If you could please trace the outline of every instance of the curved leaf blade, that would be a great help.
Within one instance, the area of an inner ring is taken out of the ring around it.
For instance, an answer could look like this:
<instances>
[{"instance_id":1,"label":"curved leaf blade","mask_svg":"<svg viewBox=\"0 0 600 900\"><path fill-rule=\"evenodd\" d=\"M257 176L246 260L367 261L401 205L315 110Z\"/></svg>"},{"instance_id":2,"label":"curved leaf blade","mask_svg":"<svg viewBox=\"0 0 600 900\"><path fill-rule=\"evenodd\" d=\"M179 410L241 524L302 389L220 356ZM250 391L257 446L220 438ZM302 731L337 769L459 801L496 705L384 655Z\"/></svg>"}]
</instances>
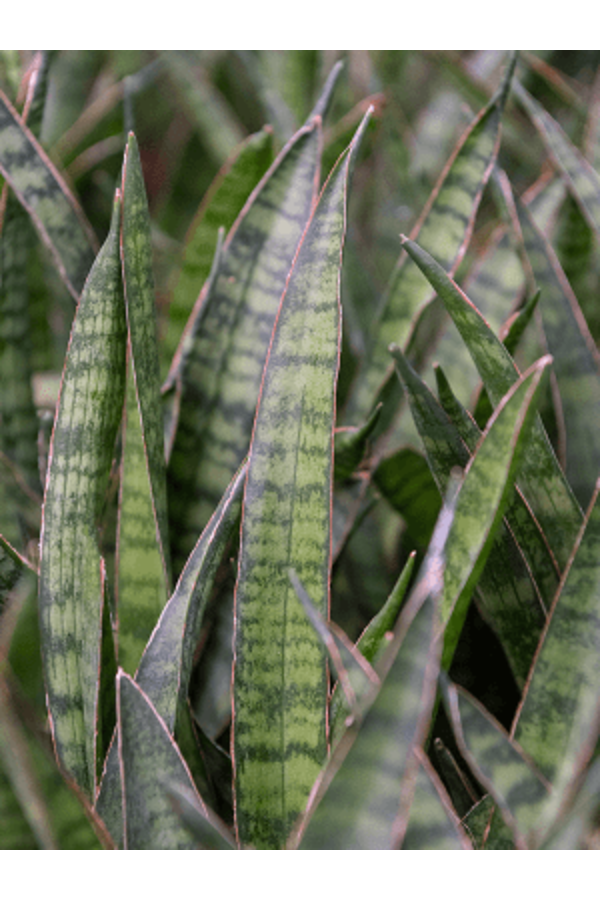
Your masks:
<instances>
[{"instance_id":1,"label":"curved leaf blade","mask_svg":"<svg viewBox=\"0 0 600 900\"><path fill-rule=\"evenodd\" d=\"M549 546L561 570L565 565L581 524L582 512L560 467L542 425L539 419L532 433L529 449L522 466L519 482L546 537ZM462 336L476 365L493 406L497 405L520 375L507 349L491 330L477 309L438 263L425 251L412 241L403 237L403 245L434 287Z\"/></svg>"},{"instance_id":2,"label":"curved leaf blade","mask_svg":"<svg viewBox=\"0 0 600 900\"><path fill-rule=\"evenodd\" d=\"M551 358L543 357L522 376L497 407L468 466L457 498L454 519L446 546L446 564L444 574L444 589L441 604L441 617L446 624L442 665L448 669L458 641L473 590L482 572L491 550L529 441L537 409L534 402L543 376Z\"/></svg>"},{"instance_id":3,"label":"curved leaf blade","mask_svg":"<svg viewBox=\"0 0 600 900\"><path fill-rule=\"evenodd\" d=\"M369 850L394 849L404 838L408 810L412 799L413 771L405 778L414 748L424 739L435 695L435 683L439 665L440 643L436 636L439 615L437 604L442 589L443 553L453 514L453 500L451 496L448 503L443 507L417 583L399 620L394 637L378 668L382 681L363 702L365 711L345 732L337 744L312 793L306 809L290 841L289 849L356 849Z\"/></svg>"},{"instance_id":4,"label":"curved leaf blade","mask_svg":"<svg viewBox=\"0 0 600 900\"><path fill-rule=\"evenodd\" d=\"M589 503L600 468L600 357L576 298L550 245L522 203L516 203L525 248L538 287L541 291L543 299L540 309L549 352L553 355L566 431L566 476L577 498L584 508Z\"/></svg>"},{"instance_id":5,"label":"curved leaf blade","mask_svg":"<svg viewBox=\"0 0 600 900\"><path fill-rule=\"evenodd\" d=\"M515 60L509 62L502 85L497 94L475 119L463 135L444 170L413 234L427 250L441 260L446 271L454 272L461 260L469 242L477 209L494 164L500 144L501 120ZM385 388L397 389L387 349L390 344L406 345L416 313L432 299L431 286L408 257L402 252L382 302L382 311L376 324L356 388L348 406L347 414L353 418L365 418L379 399L387 398L383 413L389 415L391 405Z\"/></svg>"},{"instance_id":6,"label":"curved leaf blade","mask_svg":"<svg viewBox=\"0 0 600 900\"><path fill-rule=\"evenodd\" d=\"M142 656L135 679L172 735L175 729L178 708L187 696L194 653L197 646L205 609L214 584L214 579L226 548L239 522L246 469L245 464L237 473L200 538L181 575L173 594L165 607ZM97 809L110 831L117 845L122 844L122 799L116 745L113 740L107 759L97 802Z\"/></svg>"},{"instance_id":7,"label":"curved leaf blade","mask_svg":"<svg viewBox=\"0 0 600 900\"><path fill-rule=\"evenodd\" d=\"M149 213L137 143L134 135L130 133L125 155L122 184L123 212L121 247L125 304L129 334L129 367L121 477L117 554L117 578L119 626L119 660L122 667L133 674L158 617L168 598L170 575L164 434L160 388L159 366Z\"/></svg>"},{"instance_id":8,"label":"curved leaf blade","mask_svg":"<svg viewBox=\"0 0 600 900\"><path fill-rule=\"evenodd\" d=\"M513 728L516 739L551 783L562 791L569 786L593 751L597 737L597 706L600 689L600 669L599 665L600 627L598 596L600 529L600 489L597 485L547 624L524 697Z\"/></svg>"},{"instance_id":9,"label":"curved leaf blade","mask_svg":"<svg viewBox=\"0 0 600 900\"><path fill-rule=\"evenodd\" d=\"M36 228L53 255L60 275L74 299L78 300L94 258L96 247L96 240L77 203L64 182L33 135L13 108L4 94L0 90L0 170L11 186L19 200L29 213Z\"/></svg>"},{"instance_id":10,"label":"curved leaf blade","mask_svg":"<svg viewBox=\"0 0 600 900\"><path fill-rule=\"evenodd\" d=\"M480 780L488 789L498 803L509 825L513 828L517 845L522 849L527 849L527 837L536 824L549 796L549 786L530 760L525 757L521 747L506 734L501 727L477 701L472 698L463 690L448 683L445 688L445 698L457 740L463 754Z\"/></svg>"},{"instance_id":11,"label":"curved leaf blade","mask_svg":"<svg viewBox=\"0 0 600 900\"><path fill-rule=\"evenodd\" d=\"M227 486L248 451L261 378L276 313L293 259L313 206L317 190L321 139L321 122L317 118L299 131L286 145L250 197L226 238L214 284L203 289L188 323L167 380L180 385L179 422L168 465L169 507L176 569L181 567Z\"/></svg>"},{"instance_id":12,"label":"curved leaf blade","mask_svg":"<svg viewBox=\"0 0 600 900\"><path fill-rule=\"evenodd\" d=\"M266 848L282 847L325 759L327 690L325 654L288 580L288 568L295 568L320 614L327 616L329 603L331 504L336 385L340 340L339 273L346 222L346 196L351 164L368 119L368 113L350 146L331 173L300 246L279 311L265 367L250 452L243 510L241 545L236 589L233 746L237 827L241 843ZM268 595L264 590L265 578L269 584Z\"/></svg>"},{"instance_id":13,"label":"curved leaf blade","mask_svg":"<svg viewBox=\"0 0 600 900\"><path fill-rule=\"evenodd\" d=\"M170 784L182 784L197 797L193 781L186 764L163 721L139 686L121 670L117 677L117 712L121 776L124 789L124 849L137 850L168 850L197 849L196 841L181 822L170 801L167 791ZM204 806L198 797L199 806Z\"/></svg>"},{"instance_id":14,"label":"curved leaf blade","mask_svg":"<svg viewBox=\"0 0 600 900\"><path fill-rule=\"evenodd\" d=\"M519 82L515 82L514 88L516 97L527 112L549 151L561 174L569 184L573 194L592 229L600 236L600 177L594 168L583 155L572 143L560 125L523 87Z\"/></svg>"},{"instance_id":15,"label":"curved leaf blade","mask_svg":"<svg viewBox=\"0 0 600 900\"><path fill-rule=\"evenodd\" d=\"M42 522L39 603L45 678L55 746L60 764L92 801L95 796L95 742L104 574L96 536L96 525L107 486L115 440L123 408L125 375L126 322L121 279L118 237L121 203L116 199L110 233L89 275L73 324L52 439Z\"/></svg>"}]
</instances>

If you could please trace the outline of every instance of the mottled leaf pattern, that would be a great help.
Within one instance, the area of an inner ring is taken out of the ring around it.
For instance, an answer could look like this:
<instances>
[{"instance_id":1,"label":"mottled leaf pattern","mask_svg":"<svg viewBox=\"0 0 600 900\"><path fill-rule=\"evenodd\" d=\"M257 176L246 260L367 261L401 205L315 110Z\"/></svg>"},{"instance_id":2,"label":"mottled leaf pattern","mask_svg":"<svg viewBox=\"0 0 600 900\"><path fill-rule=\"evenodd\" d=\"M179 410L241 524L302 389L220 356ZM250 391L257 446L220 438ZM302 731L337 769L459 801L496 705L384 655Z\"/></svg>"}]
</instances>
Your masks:
<instances>
[{"instance_id":1,"label":"mottled leaf pattern","mask_svg":"<svg viewBox=\"0 0 600 900\"><path fill-rule=\"evenodd\" d=\"M33 135L24 124L4 94L0 93L0 170L23 205L28 211L42 239L49 247L56 261L57 268L74 299L78 299L93 260L96 241L78 205L62 178L53 166Z\"/></svg>"},{"instance_id":2,"label":"mottled leaf pattern","mask_svg":"<svg viewBox=\"0 0 600 900\"><path fill-rule=\"evenodd\" d=\"M88 278L73 325L52 440L50 461L43 512L39 601L45 676L54 740L60 764L92 801L95 796L95 743L104 575L97 539L97 521L101 511L123 406L125 381L126 323L119 256L119 226L121 203L116 201L109 235Z\"/></svg>"},{"instance_id":3,"label":"mottled leaf pattern","mask_svg":"<svg viewBox=\"0 0 600 900\"><path fill-rule=\"evenodd\" d=\"M288 568L294 568L321 615L327 615L329 602L331 504L335 394L340 339L339 272L345 228L346 194L350 165L367 120L329 178L301 245L281 304L265 368L251 446L244 503L235 613L234 740L237 827L241 843L274 848L283 845L325 759L327 684L324 652L288 580ZM265 579L271 587L264 593Z\"/></svg>"}]
</instances>

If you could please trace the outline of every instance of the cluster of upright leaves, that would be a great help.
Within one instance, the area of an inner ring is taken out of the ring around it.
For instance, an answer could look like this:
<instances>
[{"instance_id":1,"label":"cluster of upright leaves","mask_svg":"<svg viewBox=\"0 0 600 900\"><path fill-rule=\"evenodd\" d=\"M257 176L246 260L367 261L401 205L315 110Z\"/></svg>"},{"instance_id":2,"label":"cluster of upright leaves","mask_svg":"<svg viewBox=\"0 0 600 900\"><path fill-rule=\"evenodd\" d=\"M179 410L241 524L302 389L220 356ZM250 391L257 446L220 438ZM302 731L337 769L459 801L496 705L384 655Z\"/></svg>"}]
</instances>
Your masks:
<instances>
[{"instance_id":1,"label":"cluster of upright leaves","mask_svg":"<svg viewBox=\"0 0 600 900\"><path fill-rule=\"evenodd\" d=\"M165 343L173 360L161 389L150 215L137 141L129 133L107 238L98 253L90 226L36 136L49 58L38 56L22 114L0 94L0 170L6 178L2 228L0 358L3 384L15 386L0 397L4 515L0 540L0 842L52 848L196 849L531 849L579 846L589 833L600 793L595 755L599 729L598 512L600 366L594 337L551 239L565 193L551 184L517 200L497 160L511 91L539 130L580 214L579 225L599 237L600 178L556 122L516 81L514 56L508 57L500 86L462 135L401 253L374 316L343 410L339 409L343 298L342 271L353 169L374 117L369 108L321 185L325 119L342 69L336 64L306 122L285 140L274 160L269 129L243 140L212 186L190 229ZM23 349L27 334L26 266L30 221L47 247L66 289L77 300L47 458L38 565L28 545L39 509L38 426ZM332 619L336 573L344 573L374 504L379 511L388 502L375 538L386 541L385 522L403 523L411 551L379 605L372 599L355 642ZM507 731L481 702L453 681L474 608L497 637L518 697ZM48 723L58 769L19 708L13 677L28 694L22 648L37 606ZM467 254L482 197L491 181L503 222L460 287L454 276ZM194 80L185 55L167 54L162 61L205 127L219 107L209 85ZM212 642L226 662L225 708L231 679L231 720L220 721L210 676ZM219 161L240 136L231 120L210 145ZM442 702L458 749L447 749L436 734ZM265 75L249 56L243 61L261 93ZM548 436L548 398L559 398L552 417L559 440ZM288 134L291 116L278 110L274 130ZM440 360L432 380L427 370L434 346Z\"/></svg>"}]
</instances>

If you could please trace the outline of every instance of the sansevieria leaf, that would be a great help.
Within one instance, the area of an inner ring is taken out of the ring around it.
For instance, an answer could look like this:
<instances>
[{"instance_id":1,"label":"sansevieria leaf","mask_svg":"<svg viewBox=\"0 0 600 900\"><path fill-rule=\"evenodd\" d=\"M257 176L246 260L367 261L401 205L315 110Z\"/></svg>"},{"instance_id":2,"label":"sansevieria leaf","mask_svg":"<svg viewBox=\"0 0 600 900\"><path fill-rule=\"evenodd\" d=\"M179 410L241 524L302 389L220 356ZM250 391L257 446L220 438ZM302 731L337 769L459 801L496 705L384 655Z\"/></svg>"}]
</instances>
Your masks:
<instances>
[{"instance_id":1,"label":"sansevieria leaf","mask_svg":"<svg viewBox=\"0 0 600 900\"><path fill-rule=\"evenodd\" d=\"M116 435L123 409L125 377L126 325L119 250L120 198L116 199L109 235L90 273L78 307L71 334L52 439L42 523L39 603L45 678L54 742L61 766L91 800L95 798L95 750L104 571L97 541L97 524L108 482Z\"/></svg>"},{"instance_id":2,"label":"sansevieria leaf","mask_svg":"<svg viewBox=\"0 0 600 900\"><path fill-rule=\"evenodd\" d=\"M543 530L550 548L560 568L566 564L582 520L582 512L559 465L541 421L534 424L528 451L523 461L519 483ZM403 237L403 245L434 287L462 336L477 367L492 404L496 405L519 377L519 372L507 349L491 330L477 309L438 263L420 245Z\"/></svg>"},{"instance_id":3,"label":"sansevieria leaf","mask_svg":"<svg viewBox=\"0 0 600 900\"><path fill-rule=\"evenodd\" d=\"M339 271L346 224L346 197L350 168L368 119L367 114L352 143L330 175L302 241L279 310L265 368L249 458L236 592L233 744L237 827L240 843L265 848L282 848L325 759L327 686L324 651L304 613L287 576L289 568L294 568L320 614L327 617L329 602L331 505L335 398L340 336Z\"/></svg>"},{"instance_id":4,"label":"sansevieria leaf","mask_svg":"<svg viewBox=\"0 0 600 900\"><path fill-rule=\"evenodd\" d=\"M160 382L149 215L136 138L130 134L123 169L123 220L121 237L123 280L129 337L128 383L121 472L117 558L117 576L119 632L119 663L127 672L134 673L147 641L168 598L170 577L164 436Z\"/></svg>"},{"instance_id":5,"label":"sansevieria leaf","mask_svg":"<svg viewBox=\"0 0 600 900\"><path fill-rule=\"evenodd\" d=\"M175 569L179 570L248 450L260 381L275 316L293 258L313 206L318 183L321 135L321 122L317 119L305 126L288 143L253 192L228 235L221 251L219 269L200 294L167 379L178 391L179 420L168 468L169 490L169 513L172 524Z\"/></svg>"},{"instance_id":6,"label":"sansevieria leaf","mask_svg":"<svg viewBox=\"0 0 600 900\"><path fill-rule=\"evenodd\" d=\"M461 138L413 232L413 237L443 262L446 271L453 272L462 258L469 242L474 220L485 185L490 175L499 148L502 116L515 62L513 57L509 62L501 87L490 102L475 119ZM402 253L388 285L377 321L371 332L366 358L346 413L347 417L362 418L370 412L376 402L391 392L394 397L398 388L387 350L391 342L405 347L415 315L432 297L431 287L413 262ZM391 407L388 399L388 407L384 406L384 416L395 412L395 399Z\"/></svg>"},{"instance_id":7,"label":"sansevieria leaf","mask_svg":"<svg viewBox=\"0 0 600 900\"><path fill-rule=\"evenodd\" d=\"M94 258L96 241L91 228L63 179L52 164L37 141L2 92L0 92L0 170L11 186L17 197L30 214L36 228L53 255L60 275L73 297L77 301Z\"/></svg>"}]
</instances>

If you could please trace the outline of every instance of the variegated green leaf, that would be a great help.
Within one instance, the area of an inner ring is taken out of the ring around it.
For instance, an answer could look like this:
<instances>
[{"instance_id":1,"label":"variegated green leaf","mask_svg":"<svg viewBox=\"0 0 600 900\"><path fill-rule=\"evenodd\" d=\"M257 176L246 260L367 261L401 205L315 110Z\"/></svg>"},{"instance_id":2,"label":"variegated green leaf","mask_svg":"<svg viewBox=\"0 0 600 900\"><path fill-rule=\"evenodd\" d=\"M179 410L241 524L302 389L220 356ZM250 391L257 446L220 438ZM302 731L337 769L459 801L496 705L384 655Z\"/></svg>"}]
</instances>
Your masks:
<instances>
[{"instance_id":1,"label":"variegated green leaf","mask_svg":"<svg viewBox=\"0 0 600 900\"><path fill-rule=\"evenodd\" d=\"M9 183L19 200L29 213L40 236L53 255L58 271L74 299L78 299L93 261L96 242L90 227L66 184L32 134L4 95L0 91L0 170Z\"/></svg>"},{"instance_id":2,"label":"variegated green leaf","mask_svg":"<svg viewBox=\"0 0 600 900\"><path fill-rule=\"evenodd\" d=\"M414 784L416 759L411 761L411 753L424 739L435 695L435 680L438 669L440 647L435 635L439 615L437 604L442 587L443 553L453 514L452 499L443 508L417 583L401 616L392 641L378 668L383 683L364 701L366 711L363 718L355 721L344 733L323 771L289 845L291 849L347 849L376 850L397 848L404 837Z\"/></svg>"},{"instance_id":3,"label":"variegated green leaf","mask_svg":"<svg viewBox=\"0 0 600 900\"><path fill-rule=\"evenodd\" d=\"M402 845L402 850L472 850L473 848L463 829L442 783L427 756L422 752L418 754L419 762L414 797L412 802L407 828Z\"/></svg>"},{"instance_id":4,"label":"variegated green leaf","mask_svg":"<svg viewBox=\"0 0 600 900\"><path fill-rule=\"evenodd\" d=\"M123 219L121 243L124 288L130 350L119 512L117 575L119 629L119 663L130 673L134 672L150 634L168 597L170 574L164 445L164 430L161 401L149 214L136 139L130 134L123 169Z\"/></svg>"},{"instance_id":5,"label":"variegated green leaf","mask_svg":"<svg viewBox=\"0 0 600 900\"><path fill-rule=\"evenodd\" d=\"M216 817L198 803L197 795L181 785L172 785L167 791L169 797L182 822L196 841L198 849L211 850L233 850L237 849L231 835L222 823L215 821Z\"/></svg>"},{"instance_id":6,"label":"variegated green leaf","mask_svg":"<svg viewBox=\"0 0 600 900\"><path fill-rule=\"evenodd\" d=\"M564 567L578 532L582 517L581 510L555 456L541 422L539 420L534 426L527 454L523 461L519 483L546 537L549 546L560 568ZM497 405L519 376L515 363L501 341L494 335L481 315L454 281L448 277L442 266L414 242L404 238L403 245L430 281L450 313L472 356L493 405Z\"/></svg>"},{"instance_id":7,"label":"variegated green leaf","mask_svg":"<svg viewBox=\"0 0 600 900\"><path fill-rule=\"evenodd\" d=\"M449 666L463 626L472 592L480 577L493 546L494 540L512 493L513 485L526 451L537 412L535 400L543 375L551 357L544 357L522 376L498 405L464 474L464 480L458 495L453 523L446 546L446 564L444 574L444 589L441 605L442 620L446 623L442 663L445 668ZM516 628L509 641L503 636L514 655L524 656L524 664L529 663L527 649L520 647L520 655L515 651L522 637ZM519 677L525 678L522 665L519 669Z\"/></svg>"},{"instance_id":8,"label":"variegated green leaf","mask_svg":"<svg viewBox=\"0 0 600 900\"><path fill-rule=\"evenodd\" d=\"M225 241L219 270L209 294L207 286L202 292L187 327L167 382L180 385L179 422L169 462L169 509L174 545L174 567L179 570L248 450L263 366L277 309L296 248L308 220L317 187L321 123L317 119L299 131L284 149L252 194Z\"/></svg>"},{"instance_id":9,"label":"variegated green leaf","mask_svg":"<svg viewBox=\"0 0 600 900\"><path fill-rule=\"evenodd\" d=\"M326 616L329 602L331 504L335 397L340 335L339 272L345 229L347 183L351 164L368 118L330 176L300 246L277 317L264 374L249 457L236 596L234 694L234 756L237 829L241 843L266 848L282 847L325 759L327 687L324 652L288 580L288 568L294 567L318 610Z\"/></svg>"},{"instance_id":10,"label":"variegated green leaf","mask_svg":"<svg viewBox=\"0 0 600 900\"><path fill-rule=\"evenodd\" d=\"M171 734L175 731L178 708L186 700L193 660L207 603L212 592L216 573L222 561L224 552L239 522L246 469L244 465L237 473L200 538L183 571L172 596L164 609L142 657L135 678ZM109 752L96 807L118 845L122 842L121 794L116 747L113 743Z\"/></svg>"},{"instance_id":11,"label":"variegated green leaf","mask_svg":"<svg viewBox=\"0 0 600 900\"><path fill-rule=\"evenodd\" d=\"M520 83L514 82L515 96L525 109L539 132L561 174L567 181L573 194L591 227L600 235L600 177L594 168L574 145L558 123L523 87Z\"/></svg>"},{"instance_id":12,"label":"variegated green leaf","mask_svg":"<svg viewBox=\"0 0 600 900\"><path fill-rule=\"evenodd\" d=\"M553 356L566 432L566 477L583 508L589 503L600 468L600 355L595 345L576 298L567 281L551 246L537 226L523 204L518 203L517 208L525 248L537 285L541 289L543 301L540 305L543 327L549 351Z\"/></svg>"},{"instance_id":13,"label":"variegated green leaf","mask_svg":"<svg viewBox=\"0 0 600 900\"><path fill-rule=\"evenodd\" d=\"M413 234L427 250L441 260L445 270L453 273L463 256L469 242L475 216L486 183L490 175L499 147L502 115L514 67L514 59L510 59L500 90L468 128L446 166ZM347 416L362 418L369 413L377 400L385 397L384 414L395 412L396 401L389 398L390 391L395 394L397 386L387 350L390 343L406 346L415 316L432 298L431 286L410 259L402 253L386 290L378 320L371 332L369 348L353 395L348 405Z\"/></svg>"},{"instance_id":14,"label":"variegated green leaf","mask_svg":"<svg viewBox=\"0 0 600 900\"><path fill-rule=\"evenodd\" d=\"M549 786L532 762L524 754L522 748L505 733L501 727L479 703L462 690L447 683L444 695L461 752L473 769L480 782L486 786L499 805L508 823L514 830L516 845L521 849L528 849L527 837L537 823L541 812L549 797Z\"/></svg>"},{"instance_id":15,"label":"variegated green leaf","mask_svg":"<svg viewBox=\"0 0 600 900\"><path fill-rule=\"evenodd\" d=\"M535 762L549 782L562 792L579 773L594 749L597 738L597 706L600 687L600 668L598 664L600 640L598 597L600 522L599 490L597 486L555 601L514 727L515 738Z\"/></svg>"},{"instance_id":16,"label":"variegated green leaf","mask_svg":"<svg viewBox=\"0 0 600 900\"><path fill-rule=\"evenodd\" d=\"M540 548L540 556L530 568L515 540L515 534L533 536L526 544L528 552L537 548L538 531L519 495L514 493L508 479L512 453L510 425L505 437L508 441L504 448L506 469L502 469L502 454L490 464L491 470L486 472L484 458L476 464L480 474L474 476L474 483L483 476L483 483L491 488L496 477L500 479L496 485L497 490L509 492L505 523L501 525L490 547L486 550L486 529L492 526L499 494L487 509L481 501L471 507L465 498L465 511L476 519L478 513L482 518L474 526L473 532L476 536L472 548L467 541L465 550L472 550L476 557L481 550L485 554L477 565L478 575L471 568L474 561L458 553L453 565L465 565L464 578L470 570L477 584L478 605L484 617L500 637L515 677L520 684L525 683L545 618L545 609L532 573L543 572L544 585L553 572L551 557ZM414 418L423 440L430 467L441 493L445 492L452 469L472 466L479 450L483 447L481 434L474 422L465 415L461 431L451 422L433 395L408 364L400 350L394 349L394 355L399 374L405 384ZM456 619L452 627L455 642L465 619ZM484 456L493 451L494 438L485 450ZM446 615L454 601L448 594ZM453 653L448 643L446 663ZM481 564L488 557L482 570Z\"/></svg>"},{"instance_id":17,"label":"variegated green leaf","mask_svg":"<svg viewBox=\"0 0 600 900\"><path fill-rule=\"evenodd\" d=\"M197 849L197 843L179 819L168 796L169 786L182 784L193 793L201 807L205 806L198 796L187 766L165 724L145 694L135 682L121 670L117 677L118 734L121 775L123 785L124 849L137 850L168 850Z\"/></svg>"},{"instance_id":18,"label":"variegated green leaf","mask_svg":"<svg viewBox=\"0 0 600 900\"><path fill-rule=\"evenodd\" d=\"M121 203L116 199L110 232L86 283L72 330L52 439L42 527L39 602L45 677L55 747L62 767L89 799L95 798L96 726L104 573L97 540L97 524L108 482L116 435L123 409L125 375L126 324L119 256L119 227Z\"/></svg>"},{"instance_id":19,"label":"variegated green leaf","mask_svg":"<svg viewBox=\"0 0 600 900\"><path fill-rule=\"evenodd\" d=\"M170 362L175 353L185 325L211 268L212 251L219 228L224 227L226 231L231 227L250 195L273 161L273 134L268 127L250 136L235 150L234 155L216 177L208 191L188 231L182 264L178 271L169 308L169 321L162 351Z\"/></svg>"}]
</instances>

